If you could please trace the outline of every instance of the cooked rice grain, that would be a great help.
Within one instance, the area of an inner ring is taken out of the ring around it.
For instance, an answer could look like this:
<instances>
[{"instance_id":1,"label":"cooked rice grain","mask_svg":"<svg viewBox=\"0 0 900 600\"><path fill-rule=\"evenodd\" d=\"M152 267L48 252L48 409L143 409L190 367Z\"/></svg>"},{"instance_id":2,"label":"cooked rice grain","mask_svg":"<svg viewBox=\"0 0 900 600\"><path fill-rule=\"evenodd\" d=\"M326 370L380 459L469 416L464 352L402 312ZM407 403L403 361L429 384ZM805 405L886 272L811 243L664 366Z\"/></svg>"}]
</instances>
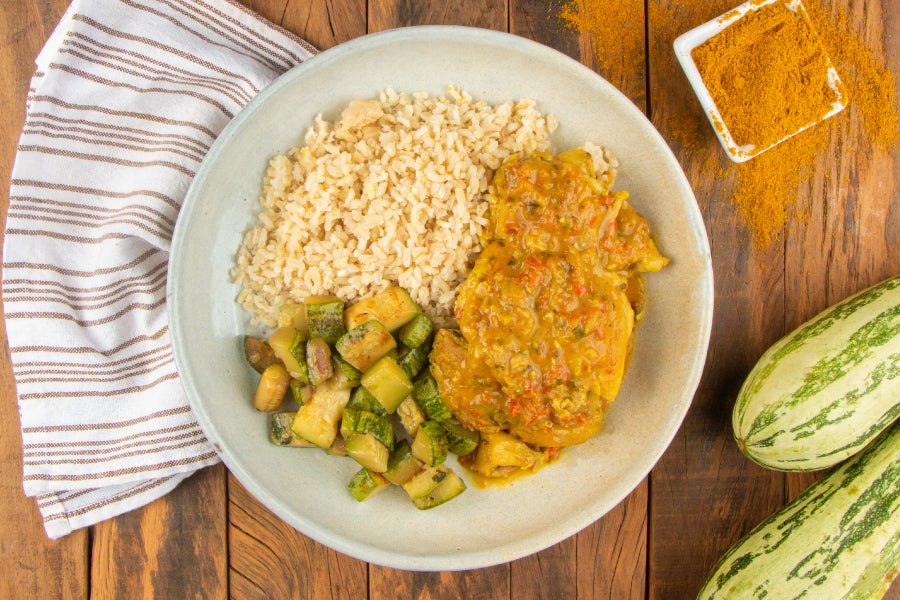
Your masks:
<instances>
[{"instance_id":1,"label":"cooked rice grain","mask_svg":"<svg viewBox=\"0 0 900 600\"><path fill-rule=\"evenodd\" d=\"M408 94L385 90L377 100L353 100L334 124L323 120L320 114L304 136L305 145L271 159L265 178L258 223L246 233L231 275L243 288L236 300L263 324L274 327L279 306L287 302L300 302L309 295L334 294L350 304L396 283L408 290L421 309L440 324L452 323L452 306L458 288L482 247L480 234L487 223L487 189L493 172L509 155L551 151L550 136L557 124L552 115L543 116L529 99L491 106L451 87L447 96L431 97L425 93ZM598 149L591 153L602 163L604 153Z\"/></svg>"}]
</instances>

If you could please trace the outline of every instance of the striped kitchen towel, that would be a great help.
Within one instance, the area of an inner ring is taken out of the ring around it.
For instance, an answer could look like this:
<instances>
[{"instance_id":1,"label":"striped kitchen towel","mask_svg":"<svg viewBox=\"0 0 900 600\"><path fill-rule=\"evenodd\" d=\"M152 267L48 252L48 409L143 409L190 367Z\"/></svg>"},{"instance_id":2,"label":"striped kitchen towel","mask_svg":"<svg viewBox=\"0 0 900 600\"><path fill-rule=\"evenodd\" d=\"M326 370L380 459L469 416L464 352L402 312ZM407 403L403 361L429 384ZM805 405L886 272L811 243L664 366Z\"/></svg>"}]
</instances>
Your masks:
<instances>
[{"instance_id":1,"label":"striped kitchen towel","mask_svg":"<svg viewBox=\"0 0 900 600\"><path fill-rule=\"evenodd\" d=\"M25 494L35 497L51 539L145 504L165 494L196 469L218 462L216 454L204 437L178 381L169 340L166 305L166 273L170 240L183 197L206 152L219 132L250 99L277 76L316 53L308 44L229 0L75 0L38 57L27 101L27 115L12 174L2 273L3 299L9 348L16 383L22 430Z\"/></svg>"}]
</instances>

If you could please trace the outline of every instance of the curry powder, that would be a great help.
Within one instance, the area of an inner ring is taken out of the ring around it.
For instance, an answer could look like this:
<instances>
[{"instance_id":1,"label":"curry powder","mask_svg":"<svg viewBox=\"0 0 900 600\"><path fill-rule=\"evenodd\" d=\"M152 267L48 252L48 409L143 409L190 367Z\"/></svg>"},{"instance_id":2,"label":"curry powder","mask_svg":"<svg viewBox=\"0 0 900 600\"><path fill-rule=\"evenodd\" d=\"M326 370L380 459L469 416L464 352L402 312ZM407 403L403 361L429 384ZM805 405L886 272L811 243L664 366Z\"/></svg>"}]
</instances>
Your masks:
<instances>
[{"instance_id":1,"label":"curry powder","mask_svg":"<svg viewBox=\"0 0 900 600\"><path fill-rule=\"evenodd\" d=\"M779 1L750 9L745 15L693 50L692 56L704 82L728 130L739 146L753 146L757 152L765 149L819 121L835 108L841 97L829 80L830 62L805 12L790 9L785 3Z\"/></svg>"}]
</instances>

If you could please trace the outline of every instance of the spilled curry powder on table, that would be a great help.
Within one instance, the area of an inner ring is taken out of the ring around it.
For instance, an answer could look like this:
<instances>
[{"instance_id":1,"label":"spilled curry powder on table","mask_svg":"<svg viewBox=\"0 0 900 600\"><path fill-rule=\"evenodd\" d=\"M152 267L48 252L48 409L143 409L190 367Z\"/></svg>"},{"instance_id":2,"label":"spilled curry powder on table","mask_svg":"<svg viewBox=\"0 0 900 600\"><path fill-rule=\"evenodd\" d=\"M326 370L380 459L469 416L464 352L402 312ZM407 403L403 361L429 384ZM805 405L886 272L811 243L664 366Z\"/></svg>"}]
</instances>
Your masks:
<instances>
[{"instance_id":1,"label":"spilled curry powder on table","mask_svg":"<svg viewBox=\"0 0 900 600\"><path fill-rule=\"evenodd\" d=\"M863 149L893 148L900 139L895 76L874 49L854 33L855 29L844 12L832 13L817 0L804 0L804 5L821 42L844 83L850 103L844 111L743 163L733 164L719 147L704 113L686 82L672 50L672 42L679 35L740 5L740 0L713 0L701 3L690 0L652 1L649 5L649 44L654 58L665 62L656 70L670 76L657 78L656 97L665 97L674 111L660 127L669 143L680 148L683 160L689 160L703 172L713 172L718 180L733 177L735 183L729 198L749 230L757 247L766 248L777 238L789 220L803 218L797 214L796 201L800 187L808 184L832 142L856 134ZM630 64L618 56L633 51L639 61L643 60L644 45L631 39L639 32L620 29L607 15L634 9L632 0L571 0L558 14L562 24L590 36L598 53L597 62L601 75L615 64Z\"/></svg>"}]
</instances>

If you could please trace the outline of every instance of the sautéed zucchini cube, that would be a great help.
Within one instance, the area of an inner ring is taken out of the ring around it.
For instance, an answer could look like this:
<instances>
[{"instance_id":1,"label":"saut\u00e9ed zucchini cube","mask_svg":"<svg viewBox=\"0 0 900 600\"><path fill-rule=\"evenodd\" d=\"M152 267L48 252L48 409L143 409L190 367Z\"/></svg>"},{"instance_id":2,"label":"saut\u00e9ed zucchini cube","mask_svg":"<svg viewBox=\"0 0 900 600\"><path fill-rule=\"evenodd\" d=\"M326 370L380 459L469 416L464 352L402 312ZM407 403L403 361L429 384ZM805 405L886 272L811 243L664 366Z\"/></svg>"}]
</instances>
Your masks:
<instances>
[{"instance_id":1,"label":"saut\u00e9ed zucchini cube","mask_svg":"<svg viewBox=\"0 0 900 600\"><path fill-rule=\"evenodd\" d=\"M343 303L340 299L333 296L313 296L305 299L306 319L310 337L321 337L329 343L333 343L345 333L343 317Z\"/></svg>"},{"instance_id":2,"label":"saut\u00e9ed zucchini cube","mask_svg":"<svg viewBox=\"0 0 900 600\"><path fill-rule=\"evenodd\" d=\"M396 347L396 341L383 324L375 320L370 320L350 330L337 340L335 347L341 358L361 372L365 372L379 359Z\"/></svg>"},{"instance_id":3,"label":"saut\u00e9ed zucchini cube","mask_svg":"<svg viewBox=\"0 0 900 600\"><path fill-rule=\"evenodd\" d=\"M353 433L345 438L345 448L348 455L364 467L374 472L382 473L386 471L388 466L389 452L388 448L370 433Z\"/></svg>"},{"instance_id":4,"label":"saut\u00e9ed zucchini cube","mask_svg":"<svg viewBox=\"0 0 900 600\"><path fill-rule=\"evenodd\" d=\"M364 467L353 476L348 484L348 487L353 497L360 502L389 487L390 482L382 475Z\"/></svg>"},{"instance_id":5,"label":"saut\u00e9ed zucchini cube","mask_svg":"<svg viewBox=\"0 0 900 600\"><path fill-rule=\"evenodd\" d=\"M406 324L400 330L398 336L399 340L406 346L410 348L415 348L425 343L432 333L434 326L432 320L422 313L418 313Z\"/></svg>"},{"instance_id":6,"label":"saut\u00e9ed zucchini cube","mask_svg":"<svg viewBox=\"0 0 900 600\"><path fill-rule=\"evenodd\" d=\"M413 391L413 385L403 370L392 358L385 356L379 360L368 370L362 375L361 383L378 401L388 413L393 413L404 399Z\"/></svg>"},{"instance_id":7,"label":"saut\u00e9ed zucchini cube","mask_svg":"<svg viewBox=\"0 0 900 600\"><path fill-rule=\"evenodd\" d=\"M370 320L376 320L382 323L389 331L394 332L410 321L416 315L421 312L406 290L397 286L392 286L347 308L344 313L345 326L349 330Z\"/></svg>"}]
</instances>

